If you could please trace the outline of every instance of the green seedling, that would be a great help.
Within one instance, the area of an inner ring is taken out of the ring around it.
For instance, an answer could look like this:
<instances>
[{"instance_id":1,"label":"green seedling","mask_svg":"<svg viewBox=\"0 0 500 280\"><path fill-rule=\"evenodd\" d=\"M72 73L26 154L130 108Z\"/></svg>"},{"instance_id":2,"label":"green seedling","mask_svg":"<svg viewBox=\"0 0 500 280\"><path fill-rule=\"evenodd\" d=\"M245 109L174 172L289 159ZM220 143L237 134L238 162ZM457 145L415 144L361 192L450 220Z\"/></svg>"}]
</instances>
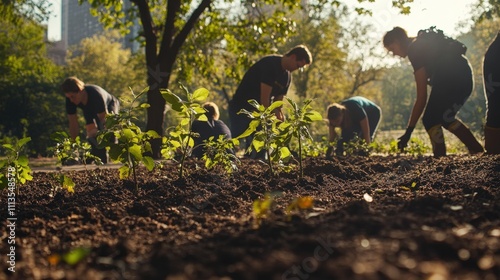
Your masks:
<instances>
[{"instance_id":1,"label":"green seedling","mask_svg":"<svg viewBox=\"0 0 500 280\"><path fill-rule=\"evenodd\" d=\"M430 151L430 149L421 139L412 137L409 142L407 147L405 148L405 152L408 153L413 156L420 156Z\"/></svg>"},{"instance_id":2,"label":"green seedling","mask_svg":"<svg viewBox=\"0 0 500 280\"><path fill-rule=\"evenodd\" d=\"M314 200L312 197L308 196L303 196L305 197L299 197L295 199L287 206L285 212L287 217L287 221L291 219L291 215L295 212L305 210L312 209L314 204Z\"/></svg>"},{"instance_id":3,"label":"green seedling","mask_svg":"<svg viewBox=\"0 0 500 280\"><path fill-rule=\"evenodd\" d=\"M275 201L275 197L279 195L279 193L265 193L264 197L262 199L258 199L253 202L253 208L254 226L256 227L260 226L262 220L269 217L271 214L274 207Z\"/></svg>"},{"instance_id":4,"label":"green seedling","mask_svg":"<svg viewBox=\"0 0 500 280\"><path fill-rule=\"evenodd\" d=\"M57 192L61 189L65 190L69 193L74 193L74 188L76 184L74 182L71 177L68 176L62 173L55 173L53 176L57 183L54 188L54 185L49 196L54 197Z\"/></svg>"},{"instance_id":5,"label":"green seedling","mask_svg":"<svg viewBox=\"0 0 500 280\"><path fill-rule=\"evenodd\" d=\"M312 100L310 99L305 101L302 107L299 107L293 100L286 98L289 104L291 105L288 110L289 114L285 122L280 123L278 127L280 132L280 137L277 139L283 139L281 145L286 147L290 147L290 142L295 138L298 142L298 149L299 171L299 178L303 178L303 156L304 148L303 141L312 141L312 137L309 131L309 126L316 121L322 121L323 119L319 112L312 110L311 104Z\"/></svg>"},{"instance_id":6,"label":"green seedling","mask_svg":"<svg viewBox=\"0 0 500 280\"><path fill-rule=\"evenodd\" d=\"M137 191L138 190L137 173L136 175L137 168L140 163L144 164L148 171L152 171L155 165L153 158L147 155L152 152L150 140L161 137L155 131L151 130L144 132L132 121L135 119L132 114L135 110L139 110L148 108L150 104L144 103L134 108L134 104L143 94L147 92L147 88L137 95L131 90L133 98L129 106L118 114L111 114L106 117L106 128L98 133L98 140L101 147L109 147L109 156L112 161L119 162L123 164L119 169L119 174L121 179L129 178L132 173Z\"/></svg>"},{"instance_id":7,"label":"green seedling","mask_svg":"<svg viewBox=\"0 0 500 280\"><path fill-rule=\"evenodd\" d=\"M417 195L417 193L419 188L418 187L417 182L411 182L413 183L409 186L411 187L401 186L401 188L402 190L407 191L411 191L416 199Z\"/></svg>"},{"instance_id":8,"label":"green seedling","mask_svg":"<svg viewBox=\"0 0 500 280\"><path fill-rule=\"evenodd\" d=\"M54 266L60 263L61 262L63 262L70 265L75 265L77 264L86 258L91 252L90 248L83 247L79 247L74 249L73 249L63 254L53 254L49 256L47 260L48 260L49 264Z\"/></svg>"},{"instance_id":9,"label":"green seedling","mask_svg":"<svg viewBox=\"0 0 500 280\"><path fill-rule=\"evenodd\" d=\"M67 161L82 163L87 171L87 163L90 159L99 165L103 163L100 158L91 154L91 147L90 143L81 140L78 135L73 141L66 132L56 132L51 135L52 140L56 141L56 146L54 149L54 155L57 157L59 162L64 165Z\"/></svg>"},{"instance_id":10,"label":"green seedling","mask_svg":"<svg viewBox=\"0 0 500 280\"><path fill-rule=\"evenodd\" d=\"M238 165L240 161L237 156L233 153L234 147L239 145L239 140L235 139L229 139L223 135L219 135L218 139L214 141L214 137L210 137L204 144L205 152L202 158L205 162L205 168L210 169L220 166L226 173L226 174L230 174L238 170Z\"/></svg>"},{"instance_id":11,"label":"green seedling","mask_svg":"<svg viewBox=\"0 0 500 280\"><path fill-rule=\"evenodd\" d=\"M23 185L28 181L32 180L31 169L29 165L29 161L28 157L24 152L25 145L32 139L29 137L25 137L10 144L3 144L2 146L5 150L6 159L0 160L0 189L8 188L12 193L14 190L19 194L19 188L17 188L17 184Z\"/></svg>"},{"instance_id":12,"label":"green seedling","mask_svg":"<svg viewBox=\"0 0 500 280\"><path fill-rule=\"evenodd\" d=\"M289 149L285 144L284 140L285 140L284 134L278 127L281 122L273 111L284 105L284 101L276 101L266 108L253 99L248 101L256 110L251 112L242 108L238 114L244 114L252 119L247 129L240 135L235 138L239 139L247 137L253 134L253 139L247 152L250 153L254 151L258 153L264 150L266 154L267 162L266 162L269 168L270 174L275 175L278 173L274 168L273 163L279 164L284 160L291 158L291 153Z\"/></svg>"},{"instance_id":13,"label":"green seedling","mask_svg":"<svg viewBox=\"0 0 500 280\"><path fill-rule=\"evenodd\" d=\"M167 89L162 89L161 93L166 102L170 104L171 108L178 113L181 119L179 124L175 130L170 131L167 139L162 141L169 144L163 147L162 155L174 154L179 151L181 155L179 173L179 177L183 178L184 174L185 160L191 153L194 146L194 139L197 135L192 130L192 125L195 120L207 121L206 110L199 104L208 98L209 92L206 88L200 88L191 93L186 87L182 86L181 87L185 92L187 100L184 100L180 97Z\"/></svg>"},{"instance_id":14,"label":"green seedling","mask_svg":"<svg viewBox=\"0 0 500 280\"><path fill-rule=\"evenodd\" d=\"M348 155L369 156L372 150L371 145L367 144L365 140L356 135L353 139L347 142L343 143L344 149L345 154Z\"/></svg>"}]
</instances>

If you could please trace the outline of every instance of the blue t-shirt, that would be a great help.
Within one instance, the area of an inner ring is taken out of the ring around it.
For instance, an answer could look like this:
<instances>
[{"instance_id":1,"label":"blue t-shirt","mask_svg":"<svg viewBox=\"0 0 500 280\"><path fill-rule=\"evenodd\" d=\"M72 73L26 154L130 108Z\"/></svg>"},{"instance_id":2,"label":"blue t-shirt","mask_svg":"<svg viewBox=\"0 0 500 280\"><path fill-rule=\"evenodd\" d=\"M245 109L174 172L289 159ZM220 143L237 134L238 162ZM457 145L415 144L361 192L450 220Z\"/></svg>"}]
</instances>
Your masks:
<instances>
[{"instance_id":1,"label":"blue t-shirt","mask_svg":"<svg viewBox=\"0 0 500 280\"><path fill-rule=\"evenodd\" d=\"M345 106L348 112L351 121L350 126L346 127L342 127L341 139L338 142L338 146L353 139L356 135L361 138L364 138L361 127L360 122L366 118L375 120L380 118L380 108L374 103L366 98L359 96L351 97L339 103L344 106ZM375 128L370 128L371 130Z\"/></svg>"}]
</instances>

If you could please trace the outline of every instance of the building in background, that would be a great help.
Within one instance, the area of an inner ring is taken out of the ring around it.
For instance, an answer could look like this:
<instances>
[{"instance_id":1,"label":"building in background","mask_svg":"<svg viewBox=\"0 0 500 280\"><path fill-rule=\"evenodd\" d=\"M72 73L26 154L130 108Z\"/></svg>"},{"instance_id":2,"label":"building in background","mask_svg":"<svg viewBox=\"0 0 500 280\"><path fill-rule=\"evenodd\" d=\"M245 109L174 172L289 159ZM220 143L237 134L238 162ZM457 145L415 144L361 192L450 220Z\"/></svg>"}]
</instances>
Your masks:
<instances>
[{"instance_id":1,"label":"building in background","mask_svg":"<svg viewBox=\"0 0 500 280\"><path fill-rule=\"evenodd\" d=\"M48 48L48 55L56 64L64 64L64 60L66 52L69 48L80 43L82 39L92 37L103 32L104 28L97 17L92 16L90 12L90 5L86 2L84 2L80 5L76 0L61 0L61 41L55 42L51 42ZM129 49L133 52L137 52L141 46L134 39L139 34L140 28L138 21L136 21L135 24L130 27L130 31L121 41L124 48ZM132 5L130 0L124 0L124 9L128 8Z\"/></svg>"}]
</instances>

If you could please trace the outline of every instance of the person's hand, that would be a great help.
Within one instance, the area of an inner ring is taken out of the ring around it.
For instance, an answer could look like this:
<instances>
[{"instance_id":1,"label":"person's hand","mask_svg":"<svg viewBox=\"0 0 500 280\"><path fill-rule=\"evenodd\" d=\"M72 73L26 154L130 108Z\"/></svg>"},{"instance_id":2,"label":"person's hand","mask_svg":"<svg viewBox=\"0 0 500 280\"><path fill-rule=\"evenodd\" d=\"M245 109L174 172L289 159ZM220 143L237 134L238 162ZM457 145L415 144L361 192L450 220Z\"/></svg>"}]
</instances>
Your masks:
<instances>
[{"instance_id":1,"label":"person's hand","mask_svg":"<svg viewBox=\"0 0 500 280\"><path fill-rule=\"evenodd\" d=\"M398 144L397 142L398 149L402 152L407 145L410 139L412 133L414 129L414 127L409 127L405 130L407 131L402 136L398 138Z\"/></svg>"}]
</instances>

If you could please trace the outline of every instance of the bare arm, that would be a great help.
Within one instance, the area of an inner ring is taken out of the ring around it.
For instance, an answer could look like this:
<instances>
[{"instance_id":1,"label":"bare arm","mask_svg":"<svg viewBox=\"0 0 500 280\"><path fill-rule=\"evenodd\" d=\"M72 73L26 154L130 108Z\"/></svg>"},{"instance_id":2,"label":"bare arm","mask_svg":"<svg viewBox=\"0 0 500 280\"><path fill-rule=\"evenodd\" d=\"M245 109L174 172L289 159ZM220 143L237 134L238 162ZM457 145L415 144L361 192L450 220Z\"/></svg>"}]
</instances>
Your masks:
<instances>
[{"instance_id":1,"label":"bare arm","mask_svg":"<svg viewBox=\"0 0 500 280\"><path fill-rule=\"evenodd\" d=\"M73 141L77 137L79 132L79 128L77 116L76 114L68 114L67 117L68 115L69 131L70 137Z\"/></svg>"},{"instance_id":2,"label":"bare arm","mask_svg":"<svg viewBox=\"0 0 500 280\"><path fill-rule=\"evenodd\" d=\"M87 136L88 138L97 136L98 131L98 127L95 123L91 123L86 125ZM102 112L97 114L98 120L102 125L102 127L104 127L106 118L106 112Z\"/></svg>"},{"instance_id":3,"label":"bare arm","mask_svg":"<svg viewBox=\"0 0 500 280\"><path fill-rule=\"evenodd\" d=\"M362 130L363 137L367 144L370 144L371 142L370 128L369 126L368 117L366 117L360 121L361 130Z\"/></svg>"},{"instance_id":4,"label":"bare arm","mask_svg":"<svg viewBox=\"0 0 500 280\"><path fill-rule=\"evenodd\" d=\"M420 68L414 73L416 84L417 91L417 95L416 100L413 106L412 112L408 123L408 127L415 127L418 120L422 114L426 105L427 99L427 74L425 68Z\"/></svg>"},{"instance_id":5,"label":"bare arm","mask_svg":"<svg viewBox=\"0 0 500 280\"><path fill-rule=\"evenodd\" d=\"M272 87L266 84L262 83L261 84L261 95L260 93L261 104L266 108L270 106L271 102L271 97ZM275 111L276 116L279 120L283 121L284 120L284 116L281 110L281 108L277 108ZM283 100L284 96L282 95L281 95L276 97L275 98L274 102L275 101Z\"/></svg>"}]
</instances>

